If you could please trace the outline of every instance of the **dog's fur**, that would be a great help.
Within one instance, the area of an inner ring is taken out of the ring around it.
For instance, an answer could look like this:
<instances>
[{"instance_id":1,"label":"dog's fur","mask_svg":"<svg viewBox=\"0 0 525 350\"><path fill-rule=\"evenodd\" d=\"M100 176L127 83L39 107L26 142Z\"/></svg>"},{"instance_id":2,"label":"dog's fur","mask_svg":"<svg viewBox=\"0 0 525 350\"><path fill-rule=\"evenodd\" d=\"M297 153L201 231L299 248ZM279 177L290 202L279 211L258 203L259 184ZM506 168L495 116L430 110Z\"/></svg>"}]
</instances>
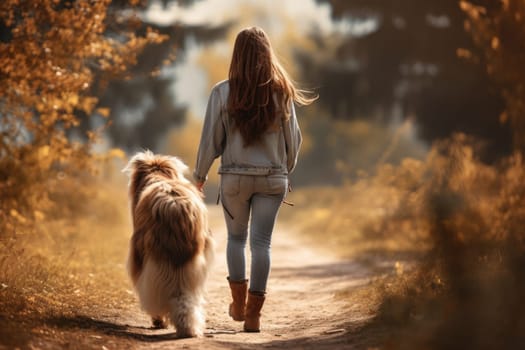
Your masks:
<instances>
[{"instance_id":1,"label":"dog's fur","mask_svg":"<svg viewBox=\"0 0 525 350\"><path fill-rule=\"evenodd\" d=\"M204 327L204 285L213 255L213 240L207 227L207 211L200 192L183 176L188 167L176 157L156 155L149 151L136 153L124 170L130 175L129 190L133 227L128 260L128 271L143 308L152 318L155 327L166 327L167 320L174 325L179 337L202 336Z\"/></svg>"}]
</instances>

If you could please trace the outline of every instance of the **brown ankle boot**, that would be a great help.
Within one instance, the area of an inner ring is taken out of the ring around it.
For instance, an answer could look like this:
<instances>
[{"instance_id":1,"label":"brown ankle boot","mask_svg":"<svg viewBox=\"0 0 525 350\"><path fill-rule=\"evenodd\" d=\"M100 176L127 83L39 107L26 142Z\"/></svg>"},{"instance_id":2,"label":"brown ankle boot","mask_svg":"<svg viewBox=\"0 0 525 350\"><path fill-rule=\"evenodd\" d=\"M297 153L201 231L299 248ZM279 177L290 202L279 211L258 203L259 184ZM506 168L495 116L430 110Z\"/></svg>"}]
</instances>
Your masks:
<instances>
[{"instance_id":1,"label":"brown ankle boot","mask_svg":"<svg viewBox=\"0 0 525 350\"><path fill-rule=\"evenodd\" d=\"M233 302L229 306L229 315L236 321L244 321L245 319L246 297L248 284L248 280L233 281L228 278L232 296Z\"/></svg>"},{"instance_id":2,"label":"brown ankle boot","mask_svg":"<svg viewBox=\"0 0 525 350\"><path fill-rule=\"evenodd\" d=\"M247 301L245 318L244 329L247 332L260 332L260 321L261 311L265 298L264 292L251 292L251 290L248 294L248 301Z\"/></svg>"}]
</instances>

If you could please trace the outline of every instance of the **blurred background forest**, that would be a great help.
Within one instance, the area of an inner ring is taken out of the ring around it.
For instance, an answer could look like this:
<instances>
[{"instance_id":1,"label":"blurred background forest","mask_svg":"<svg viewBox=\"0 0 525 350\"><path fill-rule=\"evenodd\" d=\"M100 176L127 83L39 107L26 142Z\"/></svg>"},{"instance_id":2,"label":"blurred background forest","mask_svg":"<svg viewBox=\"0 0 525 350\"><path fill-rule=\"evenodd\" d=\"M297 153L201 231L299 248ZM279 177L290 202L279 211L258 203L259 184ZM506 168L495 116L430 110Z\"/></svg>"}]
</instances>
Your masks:
<instances>
[{"instance_id":1,"label":"blurred background forest","mask_svg":"<svg viewBox=\"0 0 525 350\"><path fill-rule=\"evenodd\" d=\"M90 232L73 228L94 218L103 225L126 223L125 181L119 171L128 155L142 148L178 156L193 166L209 90L217 82L226 78L235 34L246 26L260 25L269 35L282 62L301 86L319 93L319 101L297 111L305 139L299 165L291 180L298 190L290 197L298 205L283 216L313 239L323 229L325 243L344 256L356 253L401 255L415 252L424 257L415 269L399 269L382 286L376 322L390 326L394 348L489 348L525 346L525 275L525 173L522 158L525 147L525 7L523 0L392 0L294 0L264 1L232 0L100 0L4 0L0 5L0 294L0 305L30 305L29 295L42 288L42 279L53 278L49 266L59 266L42 247L51 244L59 252L61 240L74 242ZM216 175L207 189L208 198L214 198Z\"/></svg>"}]
</instances>

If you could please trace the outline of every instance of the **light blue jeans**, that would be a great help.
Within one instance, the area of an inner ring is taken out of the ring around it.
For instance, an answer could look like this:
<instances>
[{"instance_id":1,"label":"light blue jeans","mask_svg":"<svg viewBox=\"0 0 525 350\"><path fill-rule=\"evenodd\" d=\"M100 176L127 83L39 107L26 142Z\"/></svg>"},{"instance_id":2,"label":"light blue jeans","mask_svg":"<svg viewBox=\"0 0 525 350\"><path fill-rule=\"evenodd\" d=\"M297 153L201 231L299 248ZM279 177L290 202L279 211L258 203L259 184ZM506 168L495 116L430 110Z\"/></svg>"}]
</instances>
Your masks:
<instances>
[{"instance_id":1,"label":"light blue jeans","mask_svg":"<svg viewBox=\"0 0 525 350\"><path fill-rule=\"evenodd\" d=\"M245 250L248 234L248 224L250 224L250 243L251 255L250 292L265 292L271 264L270 251L272 234L276 218L281 204L286 194L288 186L288 180L286 175L276 175L262 176L227 174L221 174L221 197L228 234L227 250L226 254L230 281L240 281L246 279Z\"/></svg>"}]
</instances>

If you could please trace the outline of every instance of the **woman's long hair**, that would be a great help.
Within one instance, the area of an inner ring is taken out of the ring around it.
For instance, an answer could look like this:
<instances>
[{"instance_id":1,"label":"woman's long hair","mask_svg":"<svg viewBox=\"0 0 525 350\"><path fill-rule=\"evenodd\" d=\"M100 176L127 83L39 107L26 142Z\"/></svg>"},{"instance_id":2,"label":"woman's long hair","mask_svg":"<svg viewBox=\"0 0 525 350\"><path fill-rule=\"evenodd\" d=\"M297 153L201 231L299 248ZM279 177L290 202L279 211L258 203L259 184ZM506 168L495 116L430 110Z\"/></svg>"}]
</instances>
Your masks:
<instances>
[{"instance_id":1,"label":"woman's long hair","mask_svg":"<svg viewBox=\"0 0 525 350\"><path fill-rule=\"evenodd\" d=\"M297 89L288 74L279 63L274 53L267 35L263 30L257 27L252 27L243 30L237 35L232 56L229 72L229 83L230 89L227 106L228 113L232 117L242 136L245 146L253 144L260 140L265 132L276 123L275 118L282 110L285 118L290 117L290 104L292 100L302 105L309 104L318 97L307 97L306 91ZM274 95L277 99L277 106L274 99Z\"/></svg>"}]
</instances>

